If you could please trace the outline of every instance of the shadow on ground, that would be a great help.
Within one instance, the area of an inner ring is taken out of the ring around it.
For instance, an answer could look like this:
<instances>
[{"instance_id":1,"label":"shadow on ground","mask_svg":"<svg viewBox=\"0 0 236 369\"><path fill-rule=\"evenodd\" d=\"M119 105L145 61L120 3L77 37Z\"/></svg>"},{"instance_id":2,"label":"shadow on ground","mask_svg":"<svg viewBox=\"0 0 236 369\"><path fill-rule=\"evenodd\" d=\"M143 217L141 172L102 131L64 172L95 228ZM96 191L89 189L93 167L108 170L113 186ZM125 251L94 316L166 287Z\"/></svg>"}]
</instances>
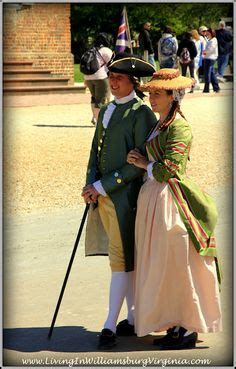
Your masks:
<instances>
[{"instance_id":1,"label":"shadow on ground","mask_svg":"<svg viewBox=\"0 0 236 369\"><path fill-rule=\"evenodd\" d=\"M46 128L44 127L53 128L93 128L96 126L92 125L87 126L73 125L54 125L34 124L33 126Z\"/></svg>"},{"instance_id":2,"label":"shadow on ground","mask_svg":"<svg viewBox=\"0 0 236 369\"><path fill-rule=\"evenodd\" d=\"M68 327L55 327L51 338L49 341L48 336L49 328L41 328L37 327L31 328L20 328L4 329L3 336L3 347L9 350L13 350L21 352L37 352L42 351L65 352L101 352L97 347L99 332L91 332L80 326L72 326ZM153 340L153 336L149 335L141 338L133 337L119 337L117 346L108 352L148 351L154 351L157 349L152 344ZM207 346L202 346L195 349L205 349L210 348Z\"/></svg>"}]
</instances>

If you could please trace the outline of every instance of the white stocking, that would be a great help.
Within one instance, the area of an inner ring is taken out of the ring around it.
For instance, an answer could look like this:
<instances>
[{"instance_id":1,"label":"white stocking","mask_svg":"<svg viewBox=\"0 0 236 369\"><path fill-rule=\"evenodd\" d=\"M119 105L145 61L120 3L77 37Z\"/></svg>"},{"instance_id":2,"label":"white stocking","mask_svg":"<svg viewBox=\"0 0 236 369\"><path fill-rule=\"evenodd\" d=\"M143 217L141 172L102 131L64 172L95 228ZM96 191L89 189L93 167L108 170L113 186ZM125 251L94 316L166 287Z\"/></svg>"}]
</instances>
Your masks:
<instances>
[{"instance_id":1,"label":"white stocking","mask_svg":"<svg viewBox=\"0 0 236 369\"><path fill-rule=\"evenodd\" d=\"M111 284L110 285L109 306L109 311L107 319L103 327L112 330L115 334L116 330L116 326L118 317L125 297L127 295L128 283L128 273L126 272L112 272Z\"/></svg>"},{"instance_id":2,"label":"white stocking","mask_svg":"<svg viewBox=\"0 0 236 369\"><path fill-rule=\"evenodd\" d=\"M129 323L129 324L134 325L134 272L128 272L128 288L126 296L127 310L128 312L127 319Z\"/></svg>"}]
</instances>

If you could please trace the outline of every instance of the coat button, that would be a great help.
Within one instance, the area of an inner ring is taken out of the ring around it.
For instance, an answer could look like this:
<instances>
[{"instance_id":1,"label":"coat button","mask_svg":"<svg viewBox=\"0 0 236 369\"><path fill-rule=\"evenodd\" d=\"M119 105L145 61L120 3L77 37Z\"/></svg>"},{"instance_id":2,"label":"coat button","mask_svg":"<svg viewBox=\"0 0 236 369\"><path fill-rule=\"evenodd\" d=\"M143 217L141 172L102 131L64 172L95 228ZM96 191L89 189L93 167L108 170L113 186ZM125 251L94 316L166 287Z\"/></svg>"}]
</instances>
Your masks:
<instances>
[{"instance_id":1,"label":"coat button","mask_svg":"<svg viewBox=\"0 0 236 369\"><path fill-rule=\"evenodd\" d=\"M114 175L116 177L120 176L119 175L118 172L115 172Z\"/></svg>"},{"instance_id":2,"label":"coat button","mask_svg":"<svg viewBox=\"0 0 236 369\"><path fill-rule=\"evenodd\" d=\"M104 142L102 141L104 140L100 139L100 143Z\"/></svg>"},{"instance_id":3,"label":"coat button","mask_svg":"<svg viewBox=\"0 0 236 369\"><path fill-rule=\"evenodd\" d=\"M98 148L98 151L102 150L101 149L100 145Z\"/></svg>"},{"instance_id":4,"label":"coat button","mask_svg":"<svg viewBox=\"0 0 236 369\"><path fill-rule=\"evenodd\" d=\"M119 184L123 181L119 178L117 180L118 185Z\"/></svg>"}]
</instances>

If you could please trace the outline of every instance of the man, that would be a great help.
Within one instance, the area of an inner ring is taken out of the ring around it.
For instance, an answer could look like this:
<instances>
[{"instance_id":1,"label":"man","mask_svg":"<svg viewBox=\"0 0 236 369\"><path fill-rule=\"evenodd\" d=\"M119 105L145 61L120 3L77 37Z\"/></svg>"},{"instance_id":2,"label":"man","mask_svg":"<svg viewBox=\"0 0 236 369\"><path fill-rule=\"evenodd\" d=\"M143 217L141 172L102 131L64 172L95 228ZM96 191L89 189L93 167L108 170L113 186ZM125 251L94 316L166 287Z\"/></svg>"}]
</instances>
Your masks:
<instances>
[{"instance_id":1,"label":"man","mask_svg":"<svg viewBox=\"0 0 236 369\"><path fill-rule=\"evenodd\" d=\"M219 24L219 28L216 32L216 36L218 43L218 74L217 79L221 82L225 82L224 76L224 72L227 65L228 65L230 53L232 48L232 41L233 37L231 33L230 32L226 30L225 22L220 20Z\"/></svg>"},{"instance_id":2,"label":"man","mask_svg":"<svg viewBox=\"0 0 236 369\"><path fill-rule=\"evenodd\" d=\"M127 155L130 150L135 148L145 154L145 140L150 131L157 123L155 115L147 105L143 104L142 100L136 96L135 87L137 83L136 77L152 75L155 70L152 65L126 53L117 54L108 67L109 71L109 81L111 92L115 98L110 104L101 108L91 150L87 173L86 183L82 195L86 203L91 201L86 233L86 255L108 254L112 273L110 288L109 307L109 312L99 339L98 349L109 349L116 344L116 335L134 335L133 296L134 241L134 230L137 198L142 182L143 171L127 163ZM127 301L128 313L127 319L121 322L116 326L119 313L125 297ZM95 245L98 240L102 241ZM102 229L98 230L100 224Z\"/></svg>"},{"instance_id":3,"label":"man","mask_svg":"<svg viewBox=\"0 0 236 369\"><path fill-rule=\"evenodd\" d=\"M151 24L150 22L146 22L143 26L143 28L140 33L139 36L139 46L142 53L142 56L145 61L147 61L154 66L155 69L154 51L151 38L150 35Z\"/></svg>"}]
</instances>

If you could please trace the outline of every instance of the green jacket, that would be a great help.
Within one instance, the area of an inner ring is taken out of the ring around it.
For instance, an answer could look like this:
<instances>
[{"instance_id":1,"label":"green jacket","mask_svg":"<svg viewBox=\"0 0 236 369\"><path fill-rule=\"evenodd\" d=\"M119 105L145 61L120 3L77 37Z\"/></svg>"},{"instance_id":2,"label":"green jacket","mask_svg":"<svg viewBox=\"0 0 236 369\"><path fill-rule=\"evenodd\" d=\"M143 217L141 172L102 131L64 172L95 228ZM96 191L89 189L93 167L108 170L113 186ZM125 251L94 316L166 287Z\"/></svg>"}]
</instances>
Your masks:
<instances>
[{"instance_id":1,"label":"green jacket","mask_svg":"<svg viewBox=\"0 0 236 369\"><path fill-rule=\"evenodd\" d=\"M138 147L142 154L146 154L145 145L145 141L150 131L157 123L155 115L148 106L143 103L142 100L137 97L124 104L118 104L110 119L107 129L104 129L102 122L107 106L103 107L100 112L96 129L92 144L88 166L86 180L86 184L91 184L98 180L101 180L102 185L107 194L111 199L115 207L121 234L127 272L133 270L134 266L134 233L137 199L141 185L144 172L143 170L127 163L127 155L129 151ZM86 249L86 255L107 254L106 247L96 251L96 247L92 247L93 251L89 251L89 245ZM90 225L90 219L92 214L88 217L86 237L90 235L88 229L92 232ZM94 211L91 205L90 212ZM92 222L94 226L98 223Z\"/></svg>"},{"instance_id":2,"label":"green jacket","mask_svg":"<svg viewBox=\"0 0 236 369\"><path fill-rule=\"evenodd\" d=\"M155 179L159 182L168 182L168 184L183 221L195 247L198 253L203 256L211 256L215 257L219 283L221 280L221 275L217 258L216 244L214 235L214 231L217 221L218 214L215 202L208 194L201 190L199 186L186 176L186 167L192 140L192 133L188 122L182 119L175 119L166 130L161 131L158 136L147 143L147 149L155 161L152 172Z\"/></svg>"}]
</instances>

